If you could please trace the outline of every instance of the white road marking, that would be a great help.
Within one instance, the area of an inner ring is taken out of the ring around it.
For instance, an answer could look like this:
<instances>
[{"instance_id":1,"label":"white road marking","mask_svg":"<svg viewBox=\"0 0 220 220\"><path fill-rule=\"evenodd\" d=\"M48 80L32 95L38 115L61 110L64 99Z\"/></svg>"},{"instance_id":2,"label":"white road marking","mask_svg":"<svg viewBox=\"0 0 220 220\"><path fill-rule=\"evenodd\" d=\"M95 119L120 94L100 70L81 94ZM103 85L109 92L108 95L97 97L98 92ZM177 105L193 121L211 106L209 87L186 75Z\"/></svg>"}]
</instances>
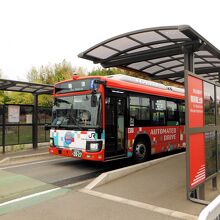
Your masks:
<instances>
[{"instance_id":1,"label":"white road marking","mask_svg":"<svg viewBox=\"0 0 220 220\"><path fill-rule=\"evenodd\" d=\"M53 189L48 190L33 194L26 196L21 197L16 199L11 200L0 204L0 207L4 207L3 206L18 202L31 198L36 197L38 196L47 194L58 190L62 188L58 187Z\"/></svg>"},{"instance_id":2,"label":"white road marking","mask_svg":"<svg viewBox=\"0 0 220 220\"><path fill-rule=\"evenodd\" d=\"M0 203L0 207L1 207L12 204L18 202L24 201L24 200L32 198L43 195L48 194L55 191L62 189L68 188L68 189L73 187L81 185L90 181L91 181L91 179L87 179L89 180L86 180L72 184L64 185L66 186L59 187L52 189L36 193L25 196L18 198L2 203Z\"/></svg>"},{"instance_id":3,"label":"white road marking","mask_svg":"<svg viewBox=\"0 0 220 220\"><path fill-rule=\"evenodd\" d=\"M38 164L50 162L66 160L70 160L72 158L60 158L58 159L48 160L33 162L22 164L14 165L0 168L0 170L2 170L14 168L26 166Z\"/></svg>"}]
</instances>

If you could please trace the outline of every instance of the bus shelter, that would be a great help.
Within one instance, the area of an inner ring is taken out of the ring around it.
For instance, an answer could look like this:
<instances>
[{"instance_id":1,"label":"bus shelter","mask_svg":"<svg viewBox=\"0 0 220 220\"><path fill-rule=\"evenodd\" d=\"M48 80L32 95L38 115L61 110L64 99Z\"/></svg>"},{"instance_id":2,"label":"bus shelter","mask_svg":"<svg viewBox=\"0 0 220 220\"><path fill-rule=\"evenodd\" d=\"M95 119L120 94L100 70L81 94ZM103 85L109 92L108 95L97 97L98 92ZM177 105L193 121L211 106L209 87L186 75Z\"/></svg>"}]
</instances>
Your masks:
<instances>
[{"instance_id":1,"label":"bus shelter","mask_svg":"<svg viewBox=\"0 0 220 220\"><path fill-rule=\"evenodd\" d=\"M45 94L52 95L53 91L53 86L51 85L42 84L17 81L5 79L0 79L0 90L5 91L19 92L30 93L33 95L34 99L33 108L33 112L32 116L29 121L32 126L32 140L33 148L36 149L38 145L38 96L41 95ZM6 137L5 133L6 129L5 106L5 105L4 104L2 111L2 139L3 153L5 153L5 148L6 142L5 137ZM13 105L9 105L14 108L10 108L12 112L14 119L12 119L12 124L16 125L18 124L16 115L17 109L16 110L17 105Z\"/></svg>"},{"instance_id":2,"label":"bus shelter","mask_svg":"<svg viewBox=\"0 0 220 220\"><path fill-rule=\"evenodd\" d=\"M180 26L172 26L144 29L123 34L104 41L79 54L79 57L93 61L95 63L100 63L104 68L112 67L116 67L133 71L145 74L153 80L164 80L185 86L185 100L186 110L185 114L186 120L185 130L187 147L186 148L186 174L187 198L197 202L206 203L204 200L204 184L207 180L212 179L213 189L217 186L216 177L220 169L220 132L220 112L219 108L220 98L220 51L206 39L192 28L186 25Z\"/></svg>"}]
</instances>

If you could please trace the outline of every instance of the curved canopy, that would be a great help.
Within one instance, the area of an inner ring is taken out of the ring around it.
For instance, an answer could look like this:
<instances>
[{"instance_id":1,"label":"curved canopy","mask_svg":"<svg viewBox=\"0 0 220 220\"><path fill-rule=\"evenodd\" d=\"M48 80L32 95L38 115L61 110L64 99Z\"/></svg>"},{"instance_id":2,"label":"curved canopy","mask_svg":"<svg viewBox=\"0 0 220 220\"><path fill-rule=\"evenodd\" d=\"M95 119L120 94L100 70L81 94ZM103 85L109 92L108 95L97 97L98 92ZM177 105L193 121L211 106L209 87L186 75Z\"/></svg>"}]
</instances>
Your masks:
<instances>
[{"instance_id":1,"label":"curved canopy","mask_svg":"<svg viewBox=\"0 0 220 220\"><path fill-rule=\"evenodd\" d=\"M194 63L195 73L214 81L219 81L220 63L220 51L193 29L189 26L183 25L181 26L173 26L144 29L123 34L112 38L102 42L79 54L79 57L91 60L95 63L99 63L104 67L118 67L141 72L147 74L153 79L167 79L175 82L182 83L184 82L184 53L189 50L194 52Z\"/></svg>"},{"instance_id":2,"label":"curved canopy","mask_svg":"<svg viewBox=\"0 0 220 220\"><path fill-rule=\"evenodd\" d=\"M38 95L43 94L52 94L53 92L54 87L51 85L43 84L33 83L18 81L11 80L5 79L0 79L0 90L6 91L23 92L30 93Z\"/></svg>"}]
</instances>

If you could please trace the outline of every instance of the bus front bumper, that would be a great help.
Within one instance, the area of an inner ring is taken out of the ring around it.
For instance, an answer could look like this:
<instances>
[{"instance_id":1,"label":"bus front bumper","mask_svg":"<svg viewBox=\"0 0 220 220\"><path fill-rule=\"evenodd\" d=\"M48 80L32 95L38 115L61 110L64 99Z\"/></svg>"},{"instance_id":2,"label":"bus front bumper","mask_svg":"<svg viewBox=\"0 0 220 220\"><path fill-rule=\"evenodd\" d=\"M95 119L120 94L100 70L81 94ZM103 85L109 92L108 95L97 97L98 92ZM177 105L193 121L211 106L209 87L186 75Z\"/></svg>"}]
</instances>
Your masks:
<instances>
[{"instance_id":1,"label":"bus front bumper","mask_svg":"<svg viewBox=\"0 0 220 220\"><path fill-rule=\"evenodd\" d=\"M49 147L49 152L50 154L62 156L67 157L77 158L85 160L100 161L104 161L104 149L98 152L86 152L85 150L67 149L65 148Z\"/></svg>"}]
</instances>

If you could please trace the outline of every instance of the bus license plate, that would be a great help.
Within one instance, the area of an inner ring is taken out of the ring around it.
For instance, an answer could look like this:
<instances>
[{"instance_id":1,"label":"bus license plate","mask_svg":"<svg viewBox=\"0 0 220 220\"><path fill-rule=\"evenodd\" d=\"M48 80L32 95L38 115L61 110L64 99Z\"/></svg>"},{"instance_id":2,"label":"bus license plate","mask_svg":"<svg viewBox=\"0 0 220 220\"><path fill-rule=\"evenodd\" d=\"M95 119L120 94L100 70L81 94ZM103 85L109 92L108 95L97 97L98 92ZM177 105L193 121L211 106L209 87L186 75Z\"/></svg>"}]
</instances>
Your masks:
<instances>
[{"instance_id":1,"label":"bus license plate","mask_svg":"<svg viewBox=\"0 0 220 220\"><path fill-rule=\"evenodd\" d=\"M76 157L81 158L82 156L82 151L80 150L73 150L72 153L73 156Z\"/></svg>"}]
</instances>

